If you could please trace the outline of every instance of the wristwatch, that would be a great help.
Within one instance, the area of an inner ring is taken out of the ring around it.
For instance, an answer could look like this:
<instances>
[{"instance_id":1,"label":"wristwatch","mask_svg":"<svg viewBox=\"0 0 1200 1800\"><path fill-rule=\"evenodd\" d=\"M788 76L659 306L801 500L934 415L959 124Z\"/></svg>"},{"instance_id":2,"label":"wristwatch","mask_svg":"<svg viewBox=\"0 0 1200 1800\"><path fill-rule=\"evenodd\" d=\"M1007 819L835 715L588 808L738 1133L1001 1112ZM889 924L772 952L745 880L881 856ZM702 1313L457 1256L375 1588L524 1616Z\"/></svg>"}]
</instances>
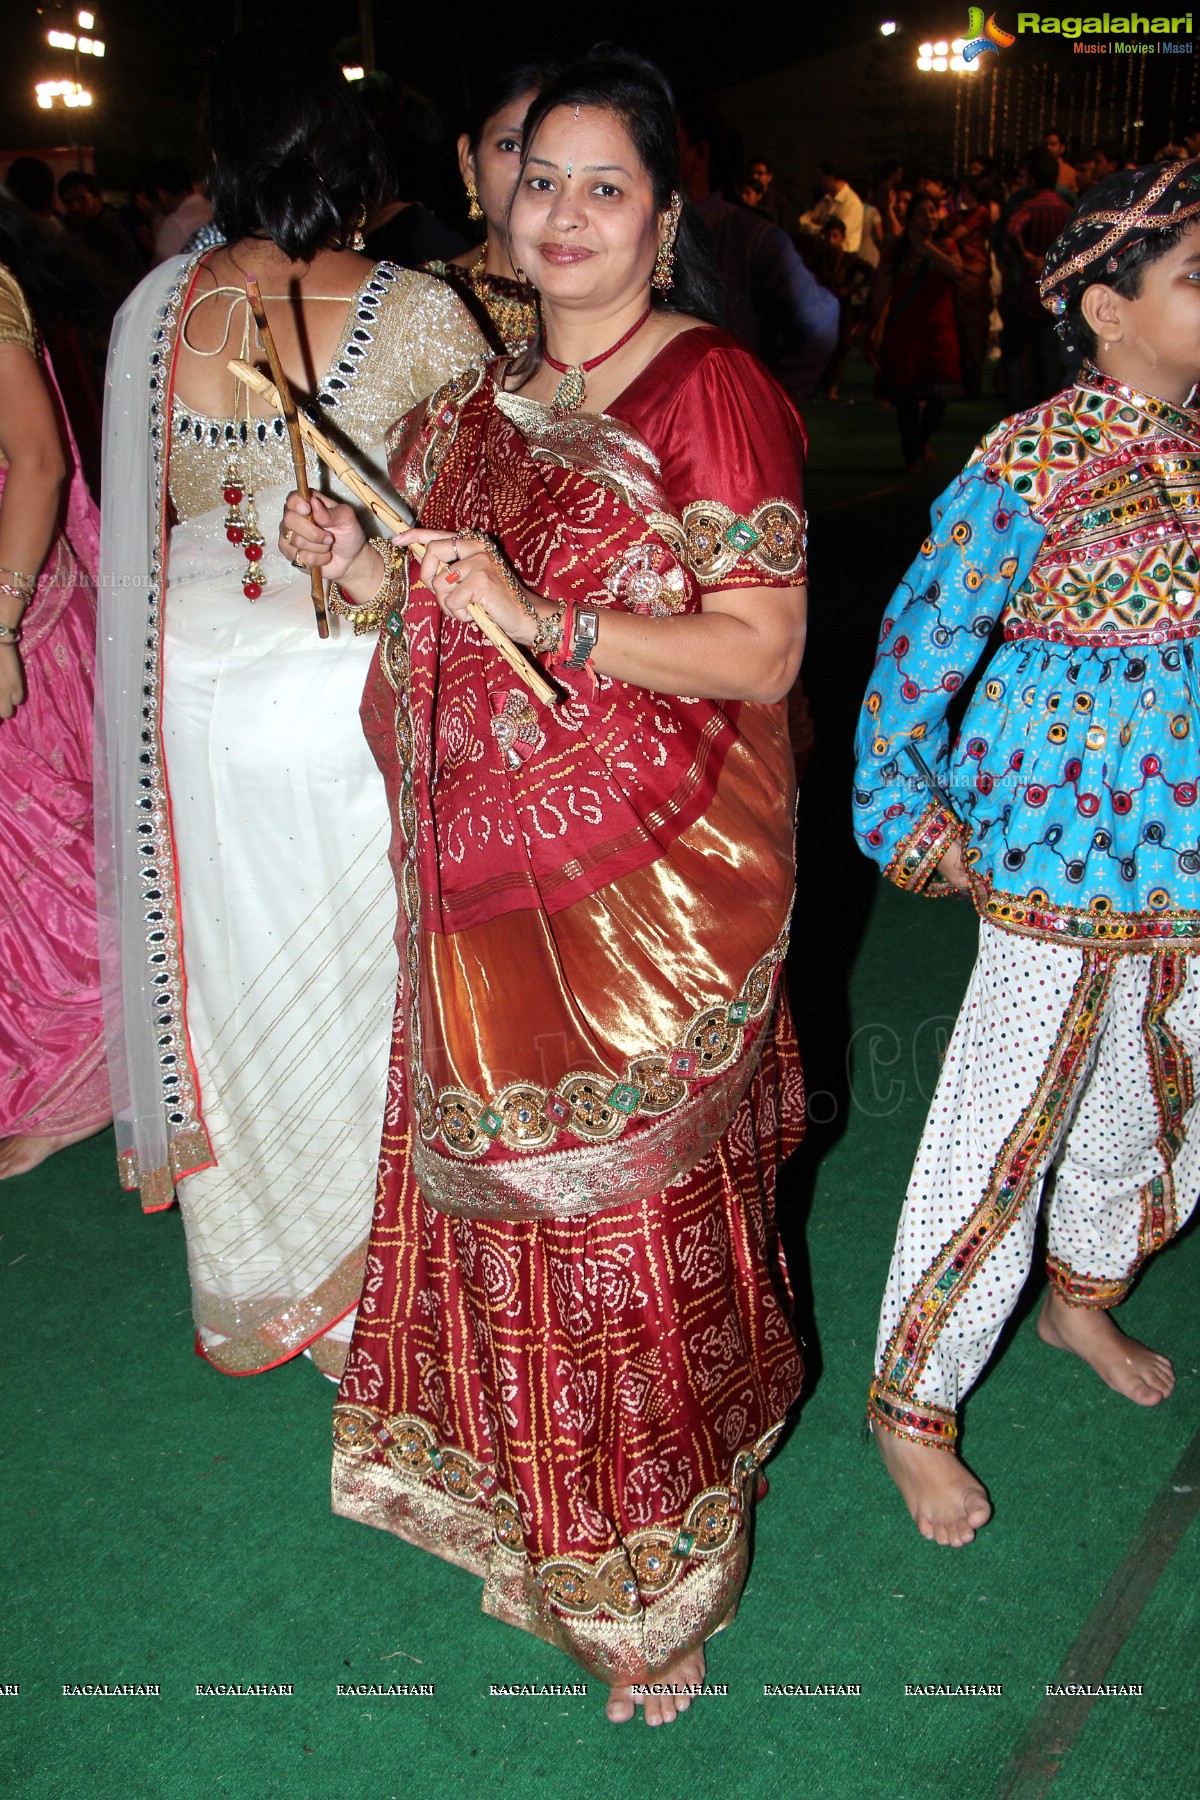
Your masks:
<instances>
[{"instance_id":1,"label":"wristwatch","mask_svg":"<svg viewBox=\"0 0 1200 1800\"><path fill-rule=\"evenodd\" d=\"M592 657L598 638L599 612L593 608L583 608L575 611L572 651L566 666L573 670L582 669Z\"/></svg>"}]
</instances>

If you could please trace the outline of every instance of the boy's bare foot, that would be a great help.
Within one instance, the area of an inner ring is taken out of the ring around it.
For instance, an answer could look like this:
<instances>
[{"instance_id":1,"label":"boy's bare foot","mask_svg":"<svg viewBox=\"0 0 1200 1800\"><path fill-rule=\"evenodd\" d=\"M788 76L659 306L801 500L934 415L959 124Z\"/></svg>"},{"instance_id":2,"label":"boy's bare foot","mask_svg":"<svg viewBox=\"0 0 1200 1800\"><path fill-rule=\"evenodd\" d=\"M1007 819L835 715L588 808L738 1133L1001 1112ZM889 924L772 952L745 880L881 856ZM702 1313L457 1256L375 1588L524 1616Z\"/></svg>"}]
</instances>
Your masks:
<instances>
[{"instance_id":1,"label":"boy's bare foot","mask_svg":"<svg viewBox=\"0 0 1200 1800\"><path fill-rule=\"evenodd\" d=\"M1108 1386L1141 1406L1155 1406L1172 1394L1175 1378L1171 1361L1124 1334L1104 1309L1071 1306L1052 1288L1047 1293L1036 1324L1039 1335L1045 1343L1074 1353L1091 1366Z\"/></svg>"},{"instance_id":2,"label":"boy's bare foot","mask_svg":"<svg viewBox=\"0 0 1200 1800\"><path fill-rule=\"evenodd\" d=\"M643 1705L646 1725L653 1727L672 1722L690 1707L692 1696L682 1689L703 1684L706 1666L703 1647L700 1646L670 1664L667 1668L645 1681L622 1683L611 1688L605 1711L610 1722L623 1723L632 1719L637 1705Z\"/></svg>"},{"instance_id":3,"label":"boy's bare foot","mask_svg":"<svg viewBox=\"0 0 1200 1800\"><path fill-rule=\"evenodd\" d=\"M993 1515L985 1489L955 1453L933 1446L923 1445L873 1425L873 1432L886 1466L898 1488L921 1534L942 1545L961 1547L968 1544Z\"/></svg>"},{"instance_id":4,"label":"boy's bare foot","mask_svg":"<svg viewBox=\"0 0 1200 1800\"><path fill-rule=\"evenodd\" d=\"M95 1135L111 1122L106 1120L100 1125L89 1126L73 1132L51 1135L23 1134L0 1140L0 1179L6 1179L28 1172L62 1149Z\"/></svg>"}]
</instances>

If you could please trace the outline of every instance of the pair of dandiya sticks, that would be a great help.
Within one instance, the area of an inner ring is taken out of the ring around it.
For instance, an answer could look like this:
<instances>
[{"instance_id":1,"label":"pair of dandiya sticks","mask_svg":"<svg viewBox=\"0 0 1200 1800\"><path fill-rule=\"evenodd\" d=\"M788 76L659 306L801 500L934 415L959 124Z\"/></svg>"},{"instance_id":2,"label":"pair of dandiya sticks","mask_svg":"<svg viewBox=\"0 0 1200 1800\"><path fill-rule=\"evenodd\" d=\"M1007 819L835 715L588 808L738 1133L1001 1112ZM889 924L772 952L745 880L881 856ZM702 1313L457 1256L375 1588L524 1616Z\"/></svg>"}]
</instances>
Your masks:
<instances>
[{"instance_id":1,"label":"pair of dandiya sticks","mask_svg":"<svg viewBox=\"0 0 1200 1800\"><path fill-rule=\"evenodd\" d=\"M395 533L408 529L409 520L365 480L307 417L299 413L275 345L256 278L246 276L246 293L271 371L271 380L249 363L234 358L226 367L282 416L287 429L298 493L306 503L311 499L304 450L305 442L365 505L386 529ZM477 602L470 602L467 609L470 618L536 698L549 705L557 704L558 691L521 653L517 646ZM311 592L319 637L327 640L329 632L323 583L319 568L310 569ZM408 547L418 562L425 556L427 545L417 542Z\"/></svg>"}]
</instances>

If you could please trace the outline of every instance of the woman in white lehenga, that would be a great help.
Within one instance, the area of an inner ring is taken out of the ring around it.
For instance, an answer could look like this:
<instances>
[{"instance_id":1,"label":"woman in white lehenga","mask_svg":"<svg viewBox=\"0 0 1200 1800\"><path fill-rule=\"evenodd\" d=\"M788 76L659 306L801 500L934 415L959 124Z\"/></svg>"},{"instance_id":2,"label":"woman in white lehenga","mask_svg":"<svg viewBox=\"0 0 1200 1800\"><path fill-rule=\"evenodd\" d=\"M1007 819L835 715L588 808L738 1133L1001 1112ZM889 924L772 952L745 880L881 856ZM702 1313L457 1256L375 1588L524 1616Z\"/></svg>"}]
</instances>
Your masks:
<instances>
[{"instance_id":1,"label":"woman in white lehenga","mask_svg":"<svg viewBox=\"0 0 1200 1800\"><path fill-rule=\"evenodd\" d=\"M340 1374L363 1276L382 1120L396 969L386 794L356 716L374 641L334 616L328 641L318 639L308 579L273 548L292 471L284 427L226 371L231 355L262 361L243 283L256 276L285 369L298 397L313 396L325 429L380 481L387 426L485 349L475 324L445 285L345 248L387 177L382 150L338 71L255 31L233 41L219 59L208 97L212 200L225 245L152 272L119 315L109 358L101 554L99 852L107 1023L122 1180L154 1211L178 1197L185 1222L198 1349L226 1374L261 1372L307 1348L326 1374ZM270 44L271 82L260 79Z\"/></svg>"}]
</instances>

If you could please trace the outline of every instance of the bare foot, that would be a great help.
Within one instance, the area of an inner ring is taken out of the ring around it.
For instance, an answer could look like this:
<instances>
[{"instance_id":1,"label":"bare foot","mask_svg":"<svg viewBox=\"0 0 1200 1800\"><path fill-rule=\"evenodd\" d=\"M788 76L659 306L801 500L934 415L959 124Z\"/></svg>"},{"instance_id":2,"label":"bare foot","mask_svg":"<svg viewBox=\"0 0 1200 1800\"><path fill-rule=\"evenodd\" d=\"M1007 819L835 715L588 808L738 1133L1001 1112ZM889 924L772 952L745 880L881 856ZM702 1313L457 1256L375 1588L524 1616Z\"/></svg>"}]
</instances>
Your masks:
<instances>
[{"instance_id":1,"label":"bare foot","mask_svg":"<svg viewBox=\"0 0 1200 1800\"><path fill-rule=\"evenodd\" d=\"M1074 1353L1091 1366L1108 1386L1141 1406L1155 1406L1172 1394L1175 1378L1171 1361L1124 1334L1104 1309L1071 1306L1052 1288L1046 1294L1037 1323L1038 1335L1048 1344Z\"/></svg>"},{"instance_id":2,"label":"bare foot","mask_svg":"<svg viewBox=\"0 0 1200 1800\"><path fill-rule=\"evenodd\" d=\"M886 1465L922 1535L942 1545L961 1547L968 1544L993 1515L984 1487L956 1454L938 1447L917 1443L876 1426L872 1430Z\"/></svg>"},{"instance_id":3,"label":"bare foot","mask_svg":"<svg viewBox=\"0 0 1200 1800\"><path fill-rule=\"evenodd\" d=\"M611 1723L624 1723L633 1718L636 1706L643 1705L646 1725L653 1727L672 1722L690 1707L692 1696L686 1689L703 1684L706 1670L704 1651L702 1646L681 1657L651 1678L612 1686L606 1706L606 1714Z\"/></svg>"},{"instance_id":4,"label":"bare foot","mask_svg":"<svg viewBox=\"0 0 1200 1800\"><path fill-rule=\"evenodd\" d=\"M95 1135L106 1127L112 1121L106 1120L102 1124L91 1126L72 1132L54 1135L17 1135L0 1140L0 1179L5 1179L28 1172L62 1149Z\"/></svg>"}]
</instances>

